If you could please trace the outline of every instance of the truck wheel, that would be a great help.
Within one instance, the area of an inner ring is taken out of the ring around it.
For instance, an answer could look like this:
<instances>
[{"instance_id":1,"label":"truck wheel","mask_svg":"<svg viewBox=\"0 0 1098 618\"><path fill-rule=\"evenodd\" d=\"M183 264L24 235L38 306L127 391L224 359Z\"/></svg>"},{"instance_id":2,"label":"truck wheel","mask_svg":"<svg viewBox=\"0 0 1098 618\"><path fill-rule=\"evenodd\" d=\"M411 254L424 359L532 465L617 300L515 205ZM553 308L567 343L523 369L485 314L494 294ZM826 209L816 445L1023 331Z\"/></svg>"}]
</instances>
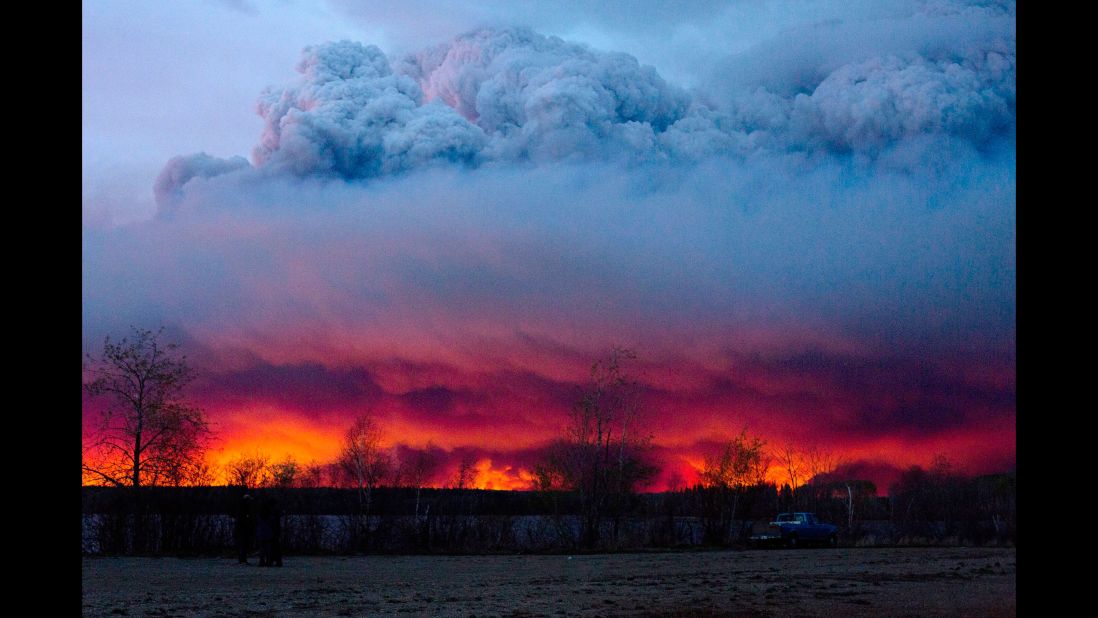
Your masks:
<instances>
[{"instance_id":1,"label":"truck wheel","mask_svg":"<svg viewBox=\"0 0 1098 618\"><path fill-rule=\"evenodd\" d=\"M837 536L835 535L831 535L828 539L828 546L832 548L838 547L837 546Z\"/></svg>"},{"instance_id":2,"label":"truck wheel","mask_svg":"<svg viewBox=\"0 0 1098 618\"><path fill-rule=\"evenodd\" d=\"M786 544L789 548L793 549L797 548L797 539L795 535L793 536L788 537Z\"/></svg>"}]
</instances>

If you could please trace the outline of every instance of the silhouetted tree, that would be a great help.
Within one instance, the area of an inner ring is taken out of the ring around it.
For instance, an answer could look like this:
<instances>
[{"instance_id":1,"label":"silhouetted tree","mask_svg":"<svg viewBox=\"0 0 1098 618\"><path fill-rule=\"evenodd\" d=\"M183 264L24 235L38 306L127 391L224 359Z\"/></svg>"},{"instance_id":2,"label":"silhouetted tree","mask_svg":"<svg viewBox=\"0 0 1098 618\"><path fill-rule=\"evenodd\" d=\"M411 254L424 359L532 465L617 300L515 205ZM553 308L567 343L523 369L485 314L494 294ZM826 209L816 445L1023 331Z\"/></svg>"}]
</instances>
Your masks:
<instances>
[{"instance_id":1,"label":"silhouetted tree","mask_svg":"<svg viewBox=\"0 0 1098 618\"><path fill-rule=\"evenodd\" d=\"M269 465L266 485L271 487L286 488L297 486L299 476L301 468L295 458L291 455L287 455L283 460Z\"/></svg>"},{"instance_id":2,"label":"silhouetted tree","mask_svg":"<svg viewBox=\"0 0 1098 618\"><path fill-rule=\"evenodd\" d=\"M434 474L439 462L438 449L432 441L428 441L423 450L412 453L407 461L402 462L402 470L401 477L407 485L415 489L415 516L418 520L420 512L421 493Z\"/></svg>"},{"instance_id":3,"label":"silhouetted tree","mask_svg":"<svg viewBox=\"0 0 1098 618\"><path fill-rule=\"evenodd\" d=\"M471 454L466 454L461 458L457 472L455 475L452 485L454 489L465 489L473 487L476 479L476 469L475 471L476 458Z\"/></svg>"},{"instance_id":4,"label":"silhouetted tree","mask_svg":"<svg viewBox=\"0 0 1098 618\"><path fill-rule=\"evenodd\" d=\"M572 489L572 480L566 476L566 472L572 465L569 460L571 456L571 446L564 440L558 439L549 445L542 457L533 467L533 484L535 489L543 492L566 491Z\"/></svg>"},{"instance_id":5,"label":"silhouetted tree","mask_svg":"<svg viewBox=\"0 0 1098 618\"><path fill-rule=\"evenodd\" d=\"M327 467L314 460L306 464L295 477L297 485L304 488L318 488L323 486L325 481L325 471Z\"/></svg>"},{"instance_id":6,"label":"silhouetted tree","mask_svg":"<svg viewBox=\"0 0 1098 618\"><path fill-rule=\"evenodd\" d=\"M787 443L774 453L774 457L786 471L789 481L788 485L791 505L791 509L796 510L797 506L797 490L803 482L804 466L803 457L799 450L792 443Z\"/></svg>"},{"instance_id":7,"label":"silhouetted tree","mask_svg":"<svg viewBox=\"0 0 1098 618\"><path fill-rule=\"evenodd\" d=\"M209 429L204 413L183 399L183 390L194 378L184 356L177 355L177 344L161 342L163 330L153 331L134 328L131 337L115 342L106 337L100 357L88 356L91 381L83 385L91 396L108 398L108 406L100 420L95 437L85 448L81 461L84 481L138 488L147 484L185 485L206 480L209 472L203 461Z\"/></svg>"},{"instance_id":8,"label":"silhouetted tree","mask_svg":"<svg viewBox=\"0 0 1098 618\"><path fill-rule=\"evenodd\" d=\"M700 478L702 485L708 489L716 503L709 513L710 535L712 540L723 542L735 520L741 496L747 487L764 483L770 460L765 449L766 442L757 436L748 436L746 428L741 433L723 444L716 453L711 453L705 456ZM733 531L733 540L738 537L738 532Z\"/></svg>"},{"instance_id":9,"label":"silhouetted tree","mask_svg":"<svg viewBox=\"0 0 1098 618\"><path fill-rule=\"evenodd\" d=\"M344 445L338 460L339 466L348 484L358 490L359 517L356 523L356 529L360 528L365 532L366 544L369 545L370 525L369 521L374 491L390 472L392 460L389 451L382 445L382 432L379 424L372 414L368 413L359 416L345 434Z\"/></svg>"},{"instance_id":10,"label":"silhouetted tree","mask_svg":"<svg viewBox=\"0 0 1098 618\"><path fill-rule=\"evenodd\" d=\"M614 517L615 524L628 499L642 482L651 478L657 470L647 460L646 453L652 438L640 430L639 384L623 365L637 357L632 350L614 347L606 358L593 362L589 383L583 390L574 406L563 438L550 446L544 460L534 473L539 484L545 487L559 486L577 492L583 517L582 544L587 547L595 547L599 541L601 523L608 513Z\"/></svg>"},{"instance_id":11,"label":"silhouetted tree","mask_svg":"<svg viewBox=\"0 0 1098 618\"><path fill-rule=\"evenodd\" d=\"M893 518L904 534L928 536L944 532L936 526L943 525L948 527L957 521L963 499L963 478L953 470L952 464L941 454L934 458L929 470L916 465L905 470L890 488L890 496L894 511Z\"/></svg>"},{"instance_id":12,"label":"silhouetted tree","mask_svg":"<svg viewBox=\"0 0 1098 618\"><path fill-rule=\"evenodd\" d=\"M249 455L242 454L225 465L225 473L229 484L253 489L269 485L271 476L269 455L257 451Z\"/></svg>"},{"instance_id":13,"label":"silhouetted tree","mask_svg":"<svg viewBox=\"0 0 1098 618\"><path fill-rule=\"evenodd\" d=\"M818 446L803 451L804 466L811 484L823 484L831 480L831 476L842 463L842 459L832 451Z\"/></svg>"},{"instance_id":14,"label":"silhouetted tree","mask_svg":"<svg viewBox=\"0 0 1098 618\"><path fill-rule=\"evenodd\" d=\"M817 510L821 501L830 497L830 483L837 468L842 464L842 460L832 451L816 445L801 451L802 466L809 485L808 507L812 510ZM849 496L851 508L853 499L852 488Z\"/></svg>"}]
</instances>

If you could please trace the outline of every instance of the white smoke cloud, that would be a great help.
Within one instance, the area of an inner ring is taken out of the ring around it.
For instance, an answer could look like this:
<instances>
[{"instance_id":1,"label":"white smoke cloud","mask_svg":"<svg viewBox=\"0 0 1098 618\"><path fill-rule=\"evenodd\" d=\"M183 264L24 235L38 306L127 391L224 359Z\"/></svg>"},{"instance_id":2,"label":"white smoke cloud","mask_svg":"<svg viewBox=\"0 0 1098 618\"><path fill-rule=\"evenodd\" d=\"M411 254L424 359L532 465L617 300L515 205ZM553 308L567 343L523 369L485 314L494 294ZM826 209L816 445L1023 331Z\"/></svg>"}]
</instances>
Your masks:
<instances>
[{"instance_id":1,"label":"white smoke cloud","mask_svg":"<svg viewBox=\"0 0 1098 618\"><path fill-rule=\"evenodd\" d=\"M903 20L891 15L869 24L818 24L792 34L801 38L787 49L765 44L723 66L724 78L703 92L688 93L627 54L600 51L521 28L479 29L392 62L378 47L345 41L306 48L297 69L302 75L296 85L265 90L257 106L265 127L252 156L253 166L267 173L363 180L434 166L476 166L615 159L634 161L682 160L695 162L714 156L746 157L760 153L857 153L875 157L909 139L933 148L934 138L966 140L978 146L1012 130L1015 111L1015 59L1012 4L981 6L946 2L921 5ZM204 154L172 160L157 182L156 193L163 211L189 180L243 169L239 159L219 163ZM775 66L774 74L765 78L744 68L744 57ZM894 36L869 35L860 50L846 40L877 26ZM911 25L912 31L901 36L898 24ZM940 27L954 35L933 34Z\"/></svg>"},{"instance_id":2,"label":"white smoke cloud","mask_svg":"<svg viewBox=\"0 0 1098 618\"><path fill-rule=\"evenodd\" d=\"M641 67L634 57L619 53L605 53L522 29L480 30L404 59L399 65L401 71L416 78L428 99L441 99L493 137L487 153L488 159L565 159L606 153L608 141L650 146L651 140L637 140L637 132L661 132L686 114L690 99L684 91L665 82L652 67Z\"/></svg>"},{"instance_id":3,"label":"white smoke cloud","mask_svg":"<svg viewBox=\"0 0 1098 618\"><path fill-rule=\"evenodd\" d=\"M965 139L978 146L1010 132L1015 116L1015 21L1013 3L917 2L907 13L798 26L745 52L728 57L712 74L702 99L729 116L734 127L749 134L758 132L759 144L775 150L851 152L876 156L908 139L924 143L927 136Z\"/></svg>"},{"instance_id":4,"label":"white smoke cloud","mask_svg":"<svg viewBox=\"0 0 1098 618\"><path fill-rule=\"evenodd\" d=\"M860 151L874 151L906 138L937 133L965 137L975 143L983 143L1013 121L1013 61L993 51L980 53L973 63L929 63L919 58L908 61L892 56L844 66L829 75L810 96L798 95L794 101L792 121L797 123L806 143L821 141L823 146ZM1000 87L1007 75L1010 79L1009 87Z\"/></svg>"},{"instance_id":5,"label":"white smoke cloud","mask_svg":"<svg viewBox=\"0 0 1098 618\"><path fill-rule=\"evenodd\" d=\"M422 92L412 78L392 73L388 60L377 47L344 41L305 49L297 69L303 75L300 85L283 89L268 89L260 98L257 110L266 122L259 146L252 152L256 165L301 176L312 174L333 175L348 179L363 178L400 172L438 160L469 161L475 158L484 141L483 133L445 105L423 104Z\"/></svg>"}]
</instances>

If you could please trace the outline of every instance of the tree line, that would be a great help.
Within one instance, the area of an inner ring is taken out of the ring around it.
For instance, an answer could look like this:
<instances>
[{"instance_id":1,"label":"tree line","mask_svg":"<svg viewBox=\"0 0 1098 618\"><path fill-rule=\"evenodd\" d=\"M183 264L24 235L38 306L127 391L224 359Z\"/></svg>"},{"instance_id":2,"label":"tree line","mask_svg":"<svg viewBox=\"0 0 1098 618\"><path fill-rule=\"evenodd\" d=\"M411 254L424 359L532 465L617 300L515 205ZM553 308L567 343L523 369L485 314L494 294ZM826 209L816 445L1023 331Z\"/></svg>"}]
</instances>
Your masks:
<instances>
[{"instance_id":1,"label":"tree line","mask_svg":"<svg viewBox=\"0 0 1098 618\"><path fill-rule=\"evenodd\" d=\"M265 488L250 490L232 486L144 487L140 510L134 510L131 488L87 487L82 489L85 552L100 554L229 554L232 550L232 515L245 492L276 499L286 515L283 521L284 547L288 553L453 553L614 551L651 548L748 547L748 533L762 531L778 511L814 510L822 519L840 524L840 542L845 545L958 545L1013 544L1015 539L1015 481L1012 475L992 475L978 478L938 477L926 468L912 468L896 485L892 496L878 496L868 492L855 498L855 517L848 527L842 518L848 506L845 487L821 485L813 492L801 491L799 501L815 492L817 502L793 505L791 492L772 483L746 487L738 497L737 516L730 518L726 497L700 484L668 492L632 494L615 517L605 518L593 543L585 524L585 511L577 493L568 491L501 491L443 488L377 487L372 495L370 516L366 517L356 488Z\"/></svg>"}]
</instances>

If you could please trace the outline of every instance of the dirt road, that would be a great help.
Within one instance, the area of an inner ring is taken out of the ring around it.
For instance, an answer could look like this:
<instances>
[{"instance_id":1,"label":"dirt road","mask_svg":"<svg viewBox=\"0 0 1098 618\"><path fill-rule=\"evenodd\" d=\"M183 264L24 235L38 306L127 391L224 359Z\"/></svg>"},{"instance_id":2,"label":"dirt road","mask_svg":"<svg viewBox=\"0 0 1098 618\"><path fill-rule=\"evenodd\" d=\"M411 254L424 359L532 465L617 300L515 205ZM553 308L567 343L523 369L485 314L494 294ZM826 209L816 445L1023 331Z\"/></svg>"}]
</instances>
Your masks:
<instances>
[{"instance_id":1,"label":"dirt road","mask_svg":"<svg viewBox=\"0 0 1098 618\"><path fill-rule=\"evenodd\" d=\"M235 560L208 558L84 558L83 563L83 615L88 616L553 616L931 616L936 615L1015 616L1016 551L1012 549L946 548L842 548L834 549L722 551L566 556L435 556L287 557L282 569L235 565Z\"/></svg>"}]
</instances>

